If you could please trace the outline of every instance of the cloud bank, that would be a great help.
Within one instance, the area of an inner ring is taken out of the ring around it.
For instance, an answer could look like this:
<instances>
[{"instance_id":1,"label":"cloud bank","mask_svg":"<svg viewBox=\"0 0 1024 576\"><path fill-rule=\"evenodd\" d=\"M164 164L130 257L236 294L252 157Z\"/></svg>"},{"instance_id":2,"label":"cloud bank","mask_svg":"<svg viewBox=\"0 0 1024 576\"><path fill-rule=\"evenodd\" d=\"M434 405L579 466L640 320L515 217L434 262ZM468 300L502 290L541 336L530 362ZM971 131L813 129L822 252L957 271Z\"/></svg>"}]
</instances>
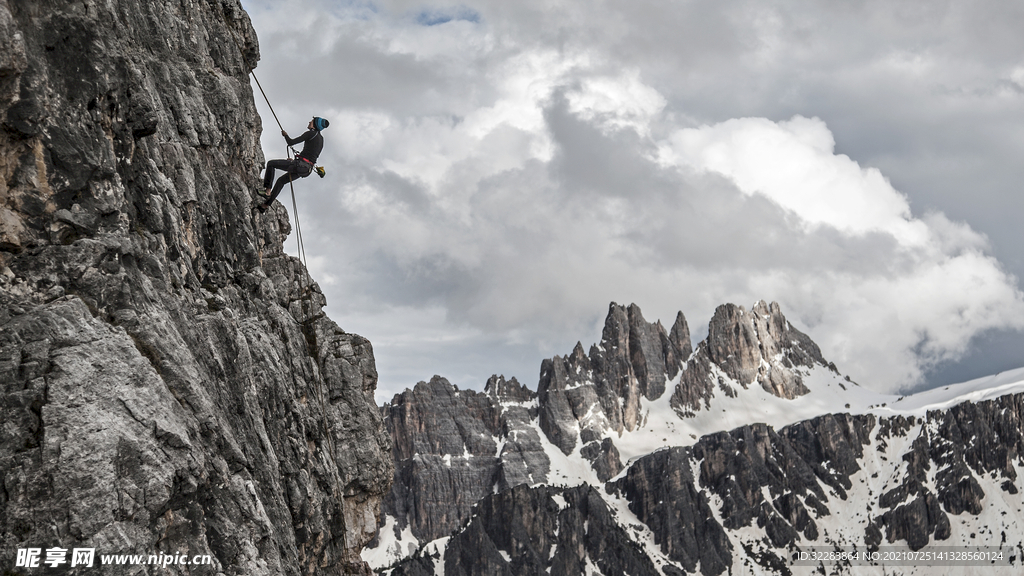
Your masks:
<instances>
[{"instance_id":1,"label":"cloud bank","mask_svg":"<svg viewBox=\"0 0 1024 576\"><path fill-rule=\"evenodd\" d=\"M714 62L741 62L725 71L808 60L805 70L819 70L821 57L792 43L793 15L736 2L696 15L697 3L667 14L644 2L628 16L575 3L450 5L394 2L371 5L305 2L246 3L263 43L263 62L256 72L287 93L278 115L290 126L315 113L332 119L324 158L330 178L301 184L303 229L314 275L328 294L330 312L344 327L369 337L375 343L383 397L438 372L465 386L479 387L492 371L516 376L533 386L540 358L568 351L575 340L594 341L609 301L638 303L648 318L671 321L681 308L698 334L717 304L777 300L791 321L821 345L824 355L861 384L888 392L918 384L929 367L961 357L976 336L992 329L1024 328L1024 299L1016 279L996 258L987 237L937 211L918 212L881 170L836 150L836 133L822 118L798 113L775 118L744 116L742 97L726 93L730 106L693 96L715 86ZM868 60L878 67L927 74L930 61L898 51ZM265 125L265 151L274 156L277 131ZM811 23L805 33L820 39L821 31ZM873 73L848 68L837 76ZM686 105L688 98L699 102L700 114ZM754 29L750 40L737 32Z\"/></svg>"}]
</instances>

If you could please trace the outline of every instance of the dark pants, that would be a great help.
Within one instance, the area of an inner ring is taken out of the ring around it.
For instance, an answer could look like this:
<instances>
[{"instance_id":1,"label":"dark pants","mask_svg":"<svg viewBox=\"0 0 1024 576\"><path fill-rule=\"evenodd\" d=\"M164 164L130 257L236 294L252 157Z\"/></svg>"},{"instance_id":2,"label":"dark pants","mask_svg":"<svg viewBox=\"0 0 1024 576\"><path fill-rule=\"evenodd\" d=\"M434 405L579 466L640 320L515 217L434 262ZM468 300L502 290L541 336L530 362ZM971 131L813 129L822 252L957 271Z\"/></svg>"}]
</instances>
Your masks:
<instances>
[{"instance_id":1,"label":"dark pants","mask_svg":"<svg viewBox=\"0 0 1024 576\"><path fill-rule=\"evenodd\" d=\"M279 159L269 161L266 166L264 181L264 188L270 188L276 170L281 170L286 172L277 181L273 188L271 195L265 202L268 206L278 197L284 186L295 179L307 177L312 172L313 166L308 162L298 159Z\"/></svg>"}]
</instances>

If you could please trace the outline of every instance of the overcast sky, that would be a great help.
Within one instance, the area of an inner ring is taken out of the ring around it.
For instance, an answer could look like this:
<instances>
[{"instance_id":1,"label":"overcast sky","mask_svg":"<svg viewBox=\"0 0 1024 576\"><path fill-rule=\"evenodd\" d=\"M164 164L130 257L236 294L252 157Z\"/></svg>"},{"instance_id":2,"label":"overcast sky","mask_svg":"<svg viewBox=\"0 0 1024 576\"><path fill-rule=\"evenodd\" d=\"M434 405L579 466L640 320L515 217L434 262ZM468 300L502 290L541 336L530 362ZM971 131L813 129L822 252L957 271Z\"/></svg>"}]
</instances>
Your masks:
<instances>
[{"instance_id":1,"label":"overcast sky","mask_svg":"<svg viewBox=\"0 0 1024 576\"><path fill-rule=\"evenodd\" d=\"M371 339L380 375L378 402L437 373L462 387L479 389L493 372L515 377L535 389L541 360L597 341L610 302L639 304L648 320L670 324L681 309L699 341L716 306L728 302L748 307L759 299L778 301L789 320L821 346L824 356L861 384L880 391L903 391L960 381L1024 365L1024 251L1020 224L1024 210L1024 4L1004 1L665 1L489 0L466 2L287 0L243 0L260 39L262 57L256 72L286 130L297 136L313 114L330 119L322 158L328 178L306 178L295 185L310 271L328 297L328 313L342 328ZM268 108L259 99L267 158L281 157L286 149Z\"/></svg>"}]
</instances>

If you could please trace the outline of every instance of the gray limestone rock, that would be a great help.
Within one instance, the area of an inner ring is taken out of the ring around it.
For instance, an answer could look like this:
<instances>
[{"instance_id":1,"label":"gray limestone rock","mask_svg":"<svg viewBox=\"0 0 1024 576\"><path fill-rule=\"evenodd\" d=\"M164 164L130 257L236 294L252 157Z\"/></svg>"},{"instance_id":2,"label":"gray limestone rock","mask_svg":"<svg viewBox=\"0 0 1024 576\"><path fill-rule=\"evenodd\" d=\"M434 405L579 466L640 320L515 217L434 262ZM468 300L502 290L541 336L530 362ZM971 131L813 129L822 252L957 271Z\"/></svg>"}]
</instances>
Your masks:
<instances>
[{"instance_id":1,"label":"gray limestone rock","mask_svg":"<svg viewBox=\"0 0 1024 576\"><path fill-rule=\"evenodd\" d=\"M688 572L694 572L699 562L703 574L720 574L732 564L732 548L721 525L715 521L707 495L702 491L691 471L690 461L693 457L690 448L673 448L654 453L631 466L622 479L609 485L610 490L622 494L629 502L630 509L654 532L655 542L669 558L676 561Z\"/></svg>"},{"instance_id":2,"label":"gray limestone rock","mask_svg":"<svg viewBox=\"0 0 1024 576\"><path fill-rule=\"evenodd\" d=\"M578 446L602 441L608 433L618 434L636 429L641 417L643 399L652 400L664 395L667 382L676 377L691 352L689 330L681 311L668 334L659 322L647 323L636 304L625 307L612 302L609 308L600 344L592 347L587 355L580 344L565 358L557 356L542 363L538 393L540 400L540 424L548 438L567 455ZM612 446L601 450L590 448L586 450L603 480L609 478L623 469Z\"/></svg>"},{"instance_id":3,"label":"gray limestone rock","mask_svg":"<svg viewBox=\"0 0 1024 576\"><path fill-rule=\"evenodd\" d=\"M344 331L323 314L324 297L301 263L283 252L282 242L290 228L280 207L260 216L251 210L251 197L263 160L259 144L260 124L246 74L259 58L255 34L237 0L162 2L51 2L0 0L0 329L0 560L6 568L18 547L94 547L98 554L210 554L211 565L168 568L167 573L218 574L367 574L359 551L375 534L380 503L392 480L391 442L372 398L377 379L371 343ZM109 574L130 574L133 567L110 568Z\"/></svg>"},{"instance_id":4,"label":"gray limestone rock","mask_svg":"<svg viewBox=\"0 0 1024 576\"><path fill-rule=\"evenodd\" d=\"M484 392L457 389L441 376L435 376L428 382L420 382L414 388L396 396L381 409L386 427L394 440L395 482L385 501L384 512L395 518L395 534L407 528L422 543L447 535L465 521L475 503L487 495L522 484L536 484L547 480L549 462L535 428L528 425L537 415L535 393L514 380L496 376L489 379Z\"/></svg>"},{"instance_id":5,"label":"gray limestone rock","mask_svg":"<svg viewBox=\"0 0 1024 576\"><path fill-rule=\"evenodd\" d=\"M440 558L418 555L398 565L391 575L398 576L444 573L448 576L488 575L551 574L556 576L585 575L598 571L602 574L628 574L638 576L658 576L660 572L645 552L615 520L613 514L596 489L587 485L571 488L519 486L481 500L475 507L473 517L448 541L442 565Z\"/></svg>"},{"instance_id":6,"label":"gray limestone rock","mask_svg":"<svg viewBox=\"0 0 1024 576\"><path fill-rule=\"evenodd\" d=\"M792 326L782 314L778 304L758 301L748 313L742 306L727 304L718 307L709 325L709 334L687 361L680 381L673 393L672 404L681 415L691 415L707 406L716 389L729 396L735 395L734 384L745 388L755 383L768 392L780 397L790 399L808 393L800 371L820 364L837 373L834 365L825 362L818 347L804 334Z\"/></svg>"}]
</instances>

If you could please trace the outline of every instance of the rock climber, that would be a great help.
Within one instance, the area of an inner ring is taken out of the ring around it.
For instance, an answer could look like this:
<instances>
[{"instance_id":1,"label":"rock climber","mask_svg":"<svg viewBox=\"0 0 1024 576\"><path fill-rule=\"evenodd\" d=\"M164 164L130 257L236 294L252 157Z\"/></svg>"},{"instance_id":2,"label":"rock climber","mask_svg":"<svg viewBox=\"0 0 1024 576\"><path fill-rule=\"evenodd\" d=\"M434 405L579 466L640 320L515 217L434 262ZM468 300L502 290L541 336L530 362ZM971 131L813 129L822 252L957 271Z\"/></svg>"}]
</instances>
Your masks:
<instances>
[{"instance_id":1,"label":"rock climber","mask_svg":"<svg viewBox=\"0 0 1024 576\"><path fill-rule=\"evenodd\" d=\"M278 196L286 184L298 178L303 178L310 175L323 148L324 140L321 132L330 125L326 119L314 116L309 123L305 133L294 139L290 137L286 131L281 132L289 146L293 146L299 143L304 143L302 150L298 153L294 159L278 159L267 162L263 184L265 190L265 194L256 194L265 200L257 208L262 212L268 208ZM285 172L270 189L277 168Z\"/></svg>"}]
</instances>

